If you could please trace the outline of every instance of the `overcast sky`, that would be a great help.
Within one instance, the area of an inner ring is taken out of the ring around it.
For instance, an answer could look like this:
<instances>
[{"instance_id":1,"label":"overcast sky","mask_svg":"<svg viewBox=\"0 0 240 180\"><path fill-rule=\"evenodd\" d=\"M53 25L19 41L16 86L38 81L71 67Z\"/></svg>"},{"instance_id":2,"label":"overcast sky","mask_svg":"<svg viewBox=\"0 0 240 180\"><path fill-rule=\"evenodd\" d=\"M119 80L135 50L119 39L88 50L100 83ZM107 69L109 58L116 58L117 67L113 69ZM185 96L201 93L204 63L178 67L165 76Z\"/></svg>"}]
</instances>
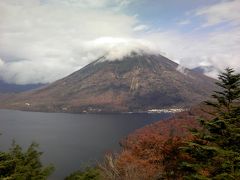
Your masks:
<instances>
[{"instance_id":1,"label":"overcast sky","mask_svg":"<svg viewBox=\"0 0 240 180\"><path fill-rule=\"evenodd\" d=\"M119 58L133 51L143 50L153 53L159 53L189 68L193 68L200 65L212 65L219 69L223 69L228 66L233 67L240 72L240 0L124 0L0 0L0 78L8 82L21 84L34 83L46 83L54 81L67 75L79 69L90 62L103 55L107 55L109 59Z\"/></svg>"}]
</instances>

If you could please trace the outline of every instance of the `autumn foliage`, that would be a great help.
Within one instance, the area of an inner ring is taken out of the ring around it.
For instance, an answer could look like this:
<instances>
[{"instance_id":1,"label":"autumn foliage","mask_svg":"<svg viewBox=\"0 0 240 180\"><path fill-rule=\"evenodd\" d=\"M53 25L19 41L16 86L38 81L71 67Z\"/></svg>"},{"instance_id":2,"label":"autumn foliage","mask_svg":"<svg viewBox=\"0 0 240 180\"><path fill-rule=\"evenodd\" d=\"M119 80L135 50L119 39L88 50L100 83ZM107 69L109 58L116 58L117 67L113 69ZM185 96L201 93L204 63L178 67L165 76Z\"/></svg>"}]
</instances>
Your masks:
<instances>
[{"instance_id":1,"label":"autumn foliage","mask_svg":"<svg viewBox=\"0 0 240 180\"><path fill-rule=\"evenodd\" d=\"M194 128L199 126L198 122L196 121L195 117L191 111L190 115L188 111L177 115L169 120L164 120L146 127L137 131L121 142L121 144L123 149L121 153L117 155L112 155L108 154L106 157L105 162L100 165L100 166L104 173L106 179L124 179L128 180L132 179L134 180L141 179L145 180L154 179L181 179L182 175L181 171L178 167L179 162L187 158L183 153L180 153L179 148L185 144L185 142L191 139L191 135L188 131L188 128ZM110 169L111 173L108 173Z\"/></svg>"}]
</instances>

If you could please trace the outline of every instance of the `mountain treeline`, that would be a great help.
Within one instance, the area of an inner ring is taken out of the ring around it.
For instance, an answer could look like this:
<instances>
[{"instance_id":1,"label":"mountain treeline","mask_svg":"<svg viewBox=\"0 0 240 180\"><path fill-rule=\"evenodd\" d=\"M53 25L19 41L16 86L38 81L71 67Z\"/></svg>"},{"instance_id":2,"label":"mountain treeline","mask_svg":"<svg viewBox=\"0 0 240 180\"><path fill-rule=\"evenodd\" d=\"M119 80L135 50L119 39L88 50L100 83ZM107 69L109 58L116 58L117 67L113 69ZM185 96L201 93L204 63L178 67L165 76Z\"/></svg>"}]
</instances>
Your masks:
<instances>
[{"instance_id":1,"label":"mountain treeline","mask_svg":"<svg viewBox=\"0 0 240 180\"><path fill-rule=\"evenodd\" d=\"M235 73L233 69L228 68L219 75L219 80L216 84L218 85L220 90L216 90L212 96L211 100L204 103L201 110L197 109L198 118L190 111L187 117L186 114L182 114L181 120L175 120L167 122L160 122L162 131L149 127L150 130L144 133L140 133L135 137L126 139L122 144L122 152L118 154L110 154L106 155L105 160L95 168L90 168L85 171L80 171L73 174L67 178L68 180L77 179L93 179L116 180L179 180L185 179L188 180L233 180L240 179L240 74Z\"/></svg>"}]
</instances>

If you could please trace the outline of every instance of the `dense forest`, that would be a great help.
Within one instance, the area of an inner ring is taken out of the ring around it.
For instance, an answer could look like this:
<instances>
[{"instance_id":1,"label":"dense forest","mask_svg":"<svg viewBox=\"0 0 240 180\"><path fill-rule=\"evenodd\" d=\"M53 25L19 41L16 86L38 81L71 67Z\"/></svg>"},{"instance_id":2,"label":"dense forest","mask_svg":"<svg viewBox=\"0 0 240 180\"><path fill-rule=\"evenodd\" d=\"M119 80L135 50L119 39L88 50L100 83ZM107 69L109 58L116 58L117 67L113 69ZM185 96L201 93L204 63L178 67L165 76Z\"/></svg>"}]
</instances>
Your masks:
<instances>
[{"instance_id":1,"label":"dense forest","mask_svg":"<svg viewBox=\"0 0 240 180\"><path fill-rule=\"evenodd\" d=\"M227 179L231 180L240 179L240 74L238 74L232 69L228 68L219 75L219 80L216 84L220 87L214 93L210 99L198 106L193 108L187 112L176 114L171 120L164 120L140 130L121 141L122 151L118 154L107 154L103 162L99 163L96 167L90 167L80 171L80 170L66 177L67 180L107 179L112 180L135 180L164 179L168 180L185 179L207 180L214 179L218 180ZM41 153L37 151L37 147L34 143L24 152L19 145L13 144L12 148L7 152L0 152L0 179L47 179L53 170L53 166L44 167L40 161Z\"/></svg>"}]
</instances>

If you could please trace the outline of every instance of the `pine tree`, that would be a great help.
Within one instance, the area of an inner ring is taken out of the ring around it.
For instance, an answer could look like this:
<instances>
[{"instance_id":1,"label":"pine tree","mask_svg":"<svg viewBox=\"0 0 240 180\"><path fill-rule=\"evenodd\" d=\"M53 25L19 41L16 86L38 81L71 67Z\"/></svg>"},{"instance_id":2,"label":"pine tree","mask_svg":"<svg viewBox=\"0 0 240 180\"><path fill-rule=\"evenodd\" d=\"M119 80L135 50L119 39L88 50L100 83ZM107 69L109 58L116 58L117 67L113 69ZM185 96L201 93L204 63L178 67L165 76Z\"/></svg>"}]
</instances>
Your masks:
<instances>
[{"instance_id":1,"label":"pine tree","mask_svg":"<svg viewBox=\"0 0 240 180\"><path fill-rule=\"evenodd\" d=\"M236 113L236 110L239 111L239 107L240 91L240 74L234 74L234 70L230 68L226 68L224 73L223 71L218 77L220 81L215 83L220 87L221 91L214 91L215 93L211 96L216 100L215 102L211 101L206 101L206 104L215 108L217 113L217 115L221 116L234 115L233 113Z\"/></svg>"},{"instance_id":2,"label":"pine tree","mask_svg":"<svg viewBox=\"0 0 240 180\"><path fill-rule=\"evenodd\" d=\"M90 167L86 168L84 170L80 170L73 173L66 177L65 180L99 180L104 179L101 176L101 170L96 167Z\"/></svg>"},{"instance_id":3,"label":"pine tree","mask_svg":"<svg viewBox=\"0 0 240 180\"><path fill-rule=\"evenodd\" d=\"M0 152L0 179L6 179L13 180L17 179L22 180L45 180L51 174L53 170L53 166L49 166L45 167L41 164L40 157L42 154L41 152L37 151L38 146L36 143L32 143L25 152L24 152L20 146L13 143L13 144L9 151L7 152Z\"/></svg>"},{"instance_id":4,"label":"pine tree","mask_svg":"<svg viewBox=\"0 0 240 180\"><path fill-rule=\"evenodd\" d=\"M189 157L189 160L182 163L182 169L185 173L185 179L240 179L240 113L239 109L240 101L239 103L240 93L240 74L235 74L233 69L227 68L224 72L219 75L219 80L216 84L220 87L221 91L215 91L212 96L216 101L208 101L205 103L215 109L215 118L208 120L200 120L201 129L192 129L193 140L188 143L185 147L182 147L183 152Z\"/></svg>"}]
</instances>

